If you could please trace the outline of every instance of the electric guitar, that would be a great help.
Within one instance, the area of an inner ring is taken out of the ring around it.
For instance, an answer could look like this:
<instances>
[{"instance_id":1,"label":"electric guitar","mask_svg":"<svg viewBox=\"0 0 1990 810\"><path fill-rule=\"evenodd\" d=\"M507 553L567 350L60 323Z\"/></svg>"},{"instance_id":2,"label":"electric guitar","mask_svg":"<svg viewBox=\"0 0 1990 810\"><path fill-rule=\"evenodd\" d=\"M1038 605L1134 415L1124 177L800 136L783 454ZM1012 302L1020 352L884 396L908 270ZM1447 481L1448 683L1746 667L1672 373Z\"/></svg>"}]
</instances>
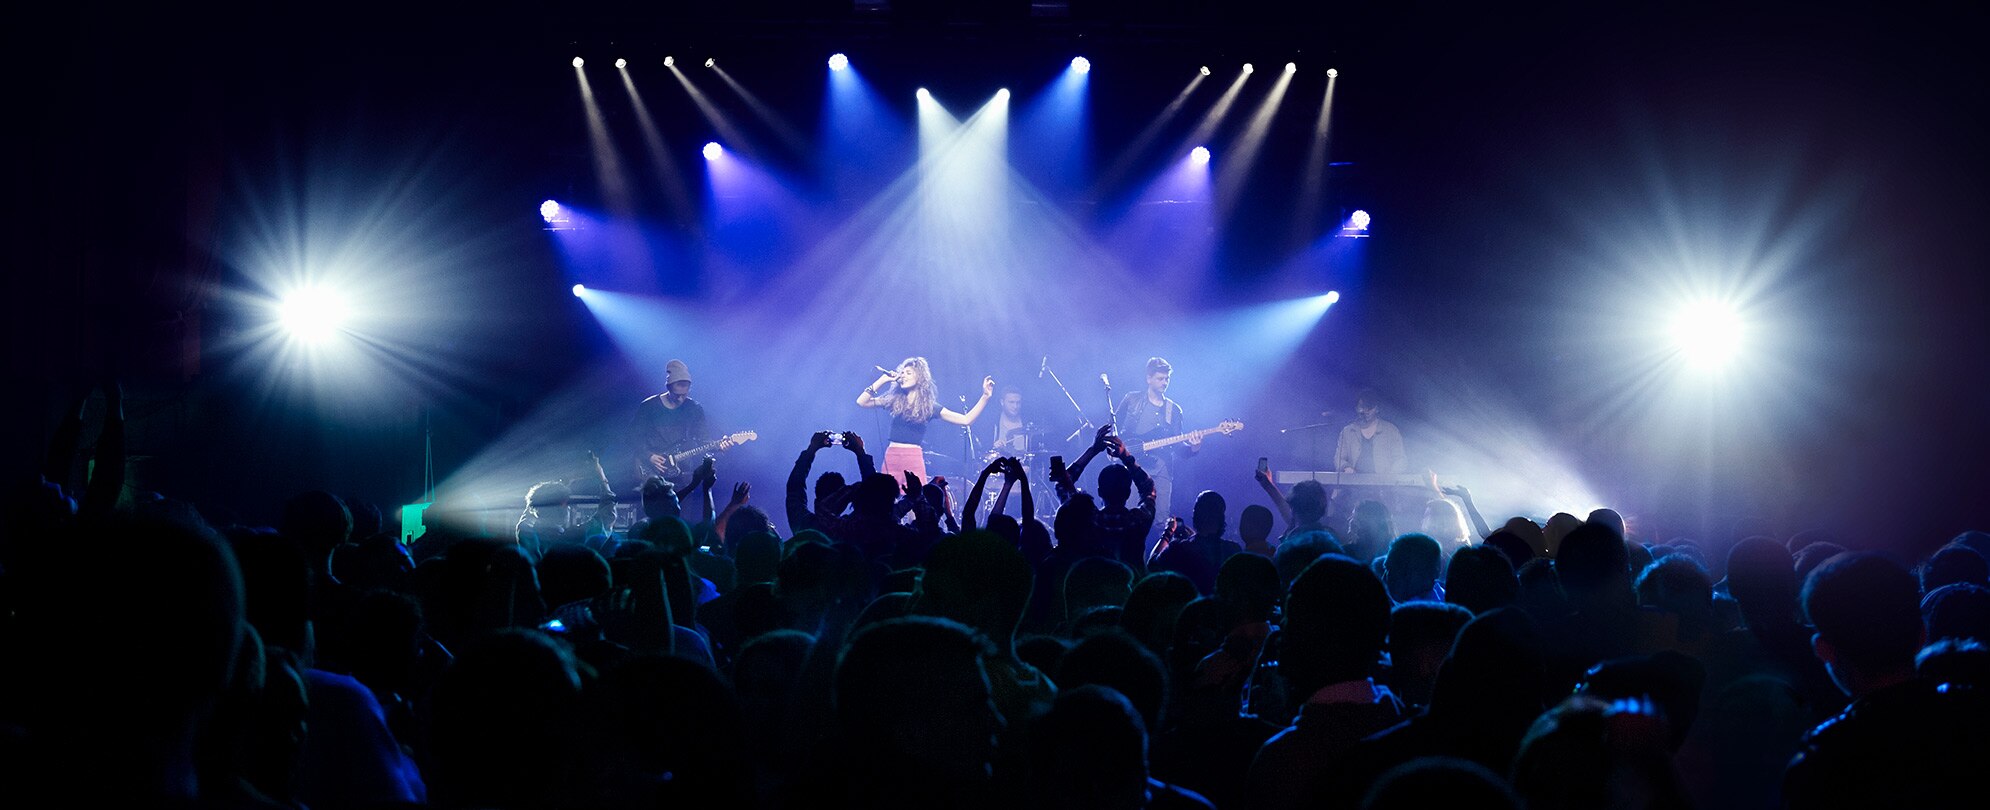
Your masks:
<instances>
[{"instance_id":1,"label":"electric guitar","mask_svg":"<svg viewBox=\"0 0 1990 810\"><path fill-rule=\"evenodd\" d=\"M1169 437L1140 442L1139 449L1142 454L1173 445L1201 439L1212 434L1230 435L1245 428L1240 420L1225 420L1216 426L1197 430Z\"/></svg>"},{"instance_id":2,"label":"electric guitar","mask_svg":"<svg viewBox=\"0 0 1990 810\"><path fill-rule=\"evenodd\" d=\"M655 454L640 459L638 465L643 477L662 477L674 482L690 472L684 465L713 451L723 451L758 438L756 431L744 431L724 436L717 440L677 453L667 455Z\"/></svg>"}]
</instances>

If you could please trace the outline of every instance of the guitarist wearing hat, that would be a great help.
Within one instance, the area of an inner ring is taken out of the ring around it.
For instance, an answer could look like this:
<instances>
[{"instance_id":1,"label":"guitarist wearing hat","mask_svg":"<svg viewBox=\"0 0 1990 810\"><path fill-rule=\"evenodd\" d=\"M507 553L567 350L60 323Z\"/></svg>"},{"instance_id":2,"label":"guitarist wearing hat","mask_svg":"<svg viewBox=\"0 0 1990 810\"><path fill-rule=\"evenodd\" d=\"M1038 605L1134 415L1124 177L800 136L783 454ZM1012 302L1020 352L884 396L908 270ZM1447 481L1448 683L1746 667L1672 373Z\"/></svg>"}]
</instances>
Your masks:
<instances>
[{"instance_id":1,"label":"guitarist wearing hat","mask_svg":"<svg viewBox=\"0 0 1990 810\"><path fill-rule=\"evenodd\" d=\"M689 485L691 471L697 466L696 459L680 465L671 458L708 441L707 416L702 405L688 396L693 383L687 366L682 360L672 359L666 364L666 391L647 398L639 404L631 428L631 444L634 450L633 467L640 482L653 477L663 477L681 489Z\"/></svg>"}]
</instances>

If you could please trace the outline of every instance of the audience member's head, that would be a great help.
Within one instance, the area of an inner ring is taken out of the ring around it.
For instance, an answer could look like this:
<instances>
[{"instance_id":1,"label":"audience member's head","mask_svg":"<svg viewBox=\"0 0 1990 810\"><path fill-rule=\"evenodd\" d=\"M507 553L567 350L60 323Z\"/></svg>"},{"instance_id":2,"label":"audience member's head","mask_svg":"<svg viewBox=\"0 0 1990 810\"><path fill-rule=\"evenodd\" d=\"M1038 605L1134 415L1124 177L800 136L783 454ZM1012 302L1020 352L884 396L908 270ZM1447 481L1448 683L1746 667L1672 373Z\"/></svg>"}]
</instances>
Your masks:
<instances>
[{"instance_id":1,"label":"audience member's head","mask_svg":"<svg viewBox=\"0 0 1990 810\"><path fill-rule=\"evenodd\" d=\"M1283 588L1289 589L1292 582L1317 559L1328 554L1342 554L1343 550L1333 533L1323 530L1305 532L1286 538L1274 552L1273 561Z\"/></svg>"},{"instance_id":2,"label":"audience member's head","mask_svg":"<svg viewBox=\"0 0 1990 810\"><path fill-rule=\"evenodd\" d=\"M1391 613L1387 647L1390 655L1389 686L1405 702L1418 706L1428 705L1441 666L1449 655L1458 634L1473 617L1470 611L1456 605L1426 601L1399 603Z\"/></svg>"},{"instance_id":3,"label":"audience member's head","mask_svg":"<svg viewBox=\"0 0 1990 810\"><path fill-rule=\"evenodd\" d=\"M1132 477L1129 469L1121 464L1114 463L1103 466L1098 475L1098 494L1105 507L1123 506L1130 497L1132 489Z\"/></svg>"},{"instance_id":4,"label":"audience member's head","mask_svg":"<svg viewBox=\"0 0 1990 810\"><path fill-rule=\"evenodd\" d=\"M1649 701L1629 700L1607 702L1584 696L1573 696L1540 717L1528 733L1512 768L1512 785L1530 810L1573 810L1602 807L1688 807L1683 787L1666 750L1666 726Z\"/></svg>"},{"instance_id":5,"label":"audience member's head","mask_svg":"<svg viewBox=\"0 0 1990 810\"><path fill-rule=\"evenodd\" d=\"M1874 553L1837 555L1814 571L1805 583L1802 595L1803 612L1817 632L1812 646L1840 687L1854 699L1912 676L1914 656L1923 645L1925 631L1920 616L1918 587L1912 575L1898 564Z\"/></svg>"},{"instance_id":6,"label":"audience member's head","mask_svg":"<svg viewBox=\"0 0 1990 810\"><path fill-rule=\"evenodd\" d=\"M1112 559L1101 557L1084 557L1074 562L1066 573L1063 585L1063 596L1067 621L1092 608L1104 606L1123 606L1131 592L1133 576L1132 570L1124 564Z\"/></svg>"},{"instance_id":7,"label":"audience member's head","mask_svg":"<svg viewBox=\"0 0 1990 810\"><path fill-rule=\"evenodd\" d=\"M322 491L311 491L294 496L285 504L278 530L287 541L297 544L314 570L322 570L328 562L332 551L349 540L353 529L353 518L343 502L335 495Z\"/></svg>"},{"instance_id":8,"label":"audience member's head","mask_svg":"<svg viewBox=\"0 0 1990 810\"><path fill-rule=\"evenodd\" d=\"M1591 511L1585 520L1585 524L1600 524L1612 530L1620 540L1629 541L1624 519L1617 511L1607 508L1599 508Z\"/></svg>"},{"instance_id":9,"label":"audience member's head","mask_svg":"<svg viewBox=\"0 0 1990 810\"><path fill-rule=\"evenodd\" d=\"M1570 533L1583 525L1581 520L1568 513L1558 512L1551 516L1543 527L1543 536L1546 546L1545 556L1557 559L1560 555L1561 544Z\"/></svg>"},{"instance_id":10,"label":"audience member's head","mask_svg":"<svg viewBox=\"0 0 1990 810\"><path fill-rule=\"evenodd\" d=\"M1506 554L1497 549L1484 546L1462 548L1453 554L1447 565L1444 581L1445 601L1463 607L1475 614L1511 604L1517 599L1518 585L1512 564Z\"/></svg>"},{"instance_id":11,"label":"audience member's head","mask_svg":"<svg viewBox=\"0 0 1990 810\"><path fill-rule=\"evenodd\" d=\"M1712 596L1712 583L1705 569L1694 559L1681 555L1673 555L1650 565L1642 571L1635 585L1638 603L1642 607L1658 609L1678 617L1680 640L1695 641L1716 630Z\"/></svg>"},{"instance_id":12,"label":"audience member's head","mask_svg":"<svg viewBox=\"0 0 1990 810\"><path fill-rule=\"evenodd\" d=\"M841 472L829 471L821 474L817 477L814 490L813 511L820 515L831 516L840 515L844 506L848 505L842 501L847 482Z\"/></svg>"},{"instance_id":13,"label":"audience member's head","mask_svg":"<svg viewBox=\"0 0 1990 810\"><path fill-rule=\"evenodd\" d=\"M771 531L749 533L741 537L733 549L736 586L772 582L776 576L781 557L781 540Z\"/></svg>"},{"instance_id":14,"label":"audience member's head","mask_svg":"<svg viewBox=\"0 0 1990 810\"><path fill-rule=\"evenodd\" d=\"M1215 591L1215 596L1236 606L1243 621L1255 622L1268 620L1282 596L1282 588L1275 564L1269 559L1255 554L1237 554L1231 556L1219 569Z\"/></svg>"},{"instance_id":15,"label":"audience member's head","mask_svg":"<svg viewBox=\"0 0 1990 810\"><path fill-rule=\"evenodd\" d=\"M1293 582L1287 599L1281 665L1296 699L1302 700L1330 684L1367 678L1376 664L1389 632L1391 604L1385 586L1368 567L1344 555L1329 555L1316 560Z\"/></svg>"},{"instance_id":16,"label":"audience member's head","mask_svg":"<svg viewBox=\"0 0 1990 810\"><path fill-rule=\"evenodd\" d=\"M1347 554L1358 559L1368 559L1382 552L1388 542L1396 536L1392 517L1386 505L1379 501L1365 500L1356 504L1348 520L1346 533L1340 540Z\"/></svg>"},{"instance_id":17,"label":"audience member's head","mask_svg":"<svg viewBox=\"0 0 1990 810\"><path fill-rule=\"evenodd\" d=\"M1501 529L1494 532L1483 541L1482 546L1498 550L1507 558L1511 569L1515 571L1537 557L1535 548L1519 534L1507 529ZM1515 518L1525 523L1524 519Z\"/></svg>"},{"instance_id":18,"label":"audience member's head","mask_svg":"<svg viewBox=\"0 0 1990 810\"><path fill-rule=\"evenodd\" d=\"M1480 764L1467 760L1445 757L1427 757L1411 761L1386 771L1369 790L1361 805L1362 810L1427 810L1431 808L1482 808L1486 810L1519 810L1519 801L1502 777Z\"/></svg>"},{"instance_id":19,"label":"audience member's head","mask_svg":"<svg viewBox=\"0 0 1990 810\"><path fill-rule=\"evenodd\" d=\"M1972 530L1962 532L1951 539L1950 544L1962 546L1975 551L1986 559L1990 561L1990 532Z\"/></svg>"},{"instance_id":20,"label":"audience member's head","mask_svg":"<svg viewBox=\"0 0 1990 810\"><path fill-rule=\"evenodd\" d=\"M1925 647L1916 657L1916 675L1921 681L1944 686L1981 690L1990 687L1990 647L1976 640L1951 638L1936 641Z\"/></svg>"},{"instance_id":21,"label":"audience member's head","mask_svg":"<svg viewBox=\"0 0 1990 810\"><path fill-rule=\"evenodd\" d=\"M1448 548L1454 549L1469 542L1472 536L1464 514L1457 504L1445 499L1431 499L1426 502L1419 525L1419 531L1437 540Z\"/></svg>"},{"instance_id":22,"label":"audience member's head","mask_svg":"<svg viewBox=\"0 0 1990 810\"><path fill-rule=\"evenodd\" d=\"M1631 578L1625 545L1612 530L1600 525L1589 526L1578 524L1561 539L1555 559L1555 568L1561 588L1578 610L1593 611L1634 605Z\"/></svg>"},{"instance_id":23,"label":"audience member's head","mask_svg":"<svg viewBox=\"0 0 1990 810\"><path fill-rule=\"evenodd\" d=\"M1004 654L1010 652L1016 627L1020 623L1033 590L1034 574L1015 546L990 532L969 532L945 538L930 551L914 597L913 612L952 619L974 628L990 638Z\"/></svg>"},{"instance_id":24,"label":"audience member's head","mask_svg":"<svg viewBox=\"0 0 1990 810\"><path fill-rule=\"evenodd\" d=\"M727 521L722 542L725 548L729 550L735 549L744 537L755 533L770 532L774 530L771 518L764 510L749 504L736 509Z\"/></svg>"},{"instance_id":25,"label":"audience member's head","mask_svg":"<svg viewBox=\"0 0 1990 810\"><path fill-rule=\"evenodd\" d=\"M1834 543L1823 541L1807 544L1799 551L1794 552L1793 565L1795 574L1799 582L1806 582L1812 572L1828 560L1846 552L1845 548Z\"/></svg>"},{"instance_id":26,"label":"audience member's head","mask_svg":"<svg viewBox=\"0 0 1990 810\"><path fill-rule=\"evenodd\" d=\"M675 486L666 479L659 477L650 477L644 481L640 494L642 509L644 517L654 520L666 517L678 517L681 513L681 503Z\"/></svg>"},{"instance_id":27,"label":"audience member's head","mask_svg":"<svg viewBox=\"0 0 1990 810\"><path fill-rule=\"evenodd\" d=\"M896 773L915 773L952 784L980 784L989 778L995 752L995 736L1005 722L994 706L983 659L993 651L987 639L965 625L947 619L917 616L885 621L856 632L842 652L834 676L834 712L840 737L864 760Z\"/></svg>"},{"instance_id":28,"label":"audience member's head","mask_svg":"<svg viewBox=\"0 0 1990 810\"><path fill-rule=\"evenodd\" d=\"M622 800L702 806L743 806L753 800L742 709L731 688L703 664L681 657L649 655L634 657L606 671L587 691L593 718L593 743L611 753L615 762L646 778Z\"/></svg>"},{"instance_id":29,"label":"audience member's head","mask_svg":"<svg viewBox=\"0 0 1990 810\"><path fill-rule=\"evenodd\" d=\"M1441 545L1430 536L1418 533L1409 533L1397 537L1390 543L1385 560L1386 583L1391 598L1398 602L1431 597L1444 560Z\"/></svg>"},{"instance_id":30,"label":"audience member's head","mask_svg":"<svg viewBox=\"0 0 1990 810\"><path fill-rule=\"evenodd\" d=\"M1990 565L1983 556L1966 546L1951 544L1940 549L1923 564L1919 572L1922 592L1926 594L1944 586L1957 583L1990 586Z\"/></svg>"},{"instance_id":31,"label":"audience member's head","mask_svg":"<svg viewBox=\"0 0 1990 810\"><path fill-rule=\"evenodd\" d=\"M1766 537L1756 536L1739 541L1729 552L1726 564L1726 582L1728 594L1737 602L1743 615L1751 626L1765 622L1786 623L1794 620L1799 581L1796 576L1790 554L1786 547Z\"/></svg>"},{"instance_id":32,"label":"audience member's head","mask_svg":"<svg viewBox=\"0 0 1990 810\"><path fill-rule=\"evenodd\" d=\"M1159 727L1168 689L1165 665L1155 653L1124 632L1110 629L1087 637L1072 646L1061 659L1053 679L1063 690L1091 684L1112 688L1130 700L1150 727Z\"/></svg>"},{"instance_id":33,"label":"audience member's head","mask_svg":"<svg viewBox=\"0 0 1990 810\"><path fill-rule=\"evenodd\" d=\"M1183 609L1200 594L1190 579L1179 574L1164 571L1149 574L1136 583L1126 602L1120 625L1136 638L1158 654L1166 650L1173 636L1176 623Z\"/></svg>"},{"instance_id":34,"label":"audience member's head","mask_svg":"<svg viewBox=\"0 0 1990 810\"><path fill-rule=\"evenodd\" d=\"M611 569L607 561L592 549L574 544L560 544L547 549L537 567L542 596L548 608L554 608L574 602L593 598L607 591L612 583Z\"/></svg>"},{"instance_id":35,"label":"audience member's head","mask_svg":"<svg viewBox=\"0 0 1990 810\"><path fill-rule=\"evenodd\" d=\"M1969 584L1956 584L1945 586L1927 594L1921 601L1921 611L1928 640L1963 638L1990 643L1990 588Z\"/></svg>"},{"instance_id":36,"label":"audience member's head","mask_svg":"<svg viewBox=\"0 0 1990 810\"><path fill-rule=\"evenodd\" d=\"M1212 490L1203 490L1197 497L1192 508L1191 523L1196 539L1216 540L1222 538L1227 528L1225 516L1227 505L1222 495Z\"/></svg>"},{"instance_id":37,"label":"audience member's head","mask_svg":"<svg viewBox=\"0 0 1990 810\"><path fill-rule=\"evenodd\" d=\"M1297 526L1319 526L1324 518L1329 504L1329 499L1324 486L1318 482L1311 479L1295 483L1287 500L1288 505L1292 511L1293 520Z\"/></svg>"},{"instance_id":38,"label":"audience member's head","mask_svg":"<svg viewBox=\"0 0 1990 810\"><path fill-rule=\"evenodd\" d=\"M1550 556L1545 529L1540 523L1525 517L1515 516L1502 525L1501 531L1509 532L1526 543L1531 552L1527 559L1521 559L1516 563L1516 567L1525 565L1528 559Z\"/></svg>"},{"instance_id":39,"label":"audience member's head","mask_svg":"<svg viewBox=\"0 0 1990 810\"><path fill-rule=\"evenodd\" d=\"M1126 697L1106 686L1088 685L1061 690L1048 711L1032 722L1030 768L1034 796L1030 806L1076 810L1139 810L1148 806L1147 726Z\"/></svg>"},{"instance_id":40,"label":"audience member's head","mask_svg":"<svg viewBox=\"0 0 1990 810\"><path fill-rule=\"evenodd\" d=\"M541 807L557 803L569 788L578 763L577 713L581 691L576 662L564 648L533 631L506 630L482 637L463 648L434 690L431 766L424 771L434 800L449 806L508 807Z\"/></svg>"},{"instance_id":41,"label":"audience member's head","mask_svg":"<svg viewBox=\"0 0 1990 810\"><path fill-rule=\"evenodd\" d=\"M1274 515L1270 509L1260 504L1250 504L1241 511L1238 524L1239 542L1248 548L1264 545L1268 542L1274 526Z\"/></svg>"},{"instance_id":42,"label":"audience member's head","mask_svg":"<svg viewBox=\"0 0 1990 810\"><path fill-rule=\"evenodd\" d=\"M1701 694L1707 681L1706 669L1695 658L1672 651L1664 651L1648 656L1635 656L1605 661L1591 667L1580 686L1580 693L1606 701L1640 698L1650 699L1667 725L1669 749L1676 752L1683 744L1698 714Z\"/></svg>"}]
</instances>

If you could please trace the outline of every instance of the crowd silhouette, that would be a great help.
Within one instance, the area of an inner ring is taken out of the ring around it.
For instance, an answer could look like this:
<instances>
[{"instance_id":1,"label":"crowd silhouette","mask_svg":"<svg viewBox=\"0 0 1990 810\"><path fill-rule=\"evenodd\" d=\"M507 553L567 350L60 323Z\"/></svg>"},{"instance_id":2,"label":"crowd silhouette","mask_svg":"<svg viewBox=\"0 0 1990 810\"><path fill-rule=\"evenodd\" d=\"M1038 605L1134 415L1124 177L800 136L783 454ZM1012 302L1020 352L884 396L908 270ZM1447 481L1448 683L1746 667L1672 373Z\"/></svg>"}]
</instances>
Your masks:
<instances>
[{"instance_id":1,"label":"crowd silhouette","mask_svg":"<svg viewBox=\"0 0 1990 810\"><path fill-rule=\"evenodd\" d=\"M881 476L855 433L812 435L785 484L785 536L739 481L721 508L719 472L708 462L683 492L658 478L640 486L640 522L613 529L614 486L592 474L533 486L519 520L490 533L441 502L411 544L373 506L320 491L292 497L275 526L214 526L169 493L125 493L115 389L86 476L79 473L80 407L59 426L40 479L13 492L1 560L6 806L336 808L936 807L1151 808L1680 808L1981 806L1990 736L1990 534L1968 531L1919 562L1888 553L1920 538L1842 538L1823 531L1690 539L1638 537L1610 510L1488 525L1464 490L1426 507L1420 531L1399 533L1378 503L1332 516L1330 493L1315 483L1282 490L1259 474L1266 501L1243 505L1206 491L1180 526L1155 513L1154 483L1127 449L1104 432L1044 506L1023 482L1020 514L978 518L952 482ZM854 453L860 476L810 475L820 452ZM1024 479L1024 465L997 459L989 473Z\"/></svg>"}]
</instances>

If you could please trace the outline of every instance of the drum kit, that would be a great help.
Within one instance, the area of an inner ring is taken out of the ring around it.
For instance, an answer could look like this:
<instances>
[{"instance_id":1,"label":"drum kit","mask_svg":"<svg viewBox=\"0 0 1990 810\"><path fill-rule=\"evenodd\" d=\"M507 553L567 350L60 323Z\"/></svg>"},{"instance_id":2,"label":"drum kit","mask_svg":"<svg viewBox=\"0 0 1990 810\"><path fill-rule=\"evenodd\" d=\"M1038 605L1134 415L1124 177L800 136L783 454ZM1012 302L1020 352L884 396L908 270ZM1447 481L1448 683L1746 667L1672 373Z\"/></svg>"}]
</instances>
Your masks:
<instances>
[{"instance_id":1,"label":"drum kit","mask_svg":"<svg viewBox=\"0 0 1990 810\"><path fill-rule=\"evenodd\" d=\"M929 449L924 450L926 467L930 474L947 476L955 482L952 487L956 498L965 498L970 487L987 465L1002 457L1013 457L1022 462L1040 518L1053 514L1058 504L1049 474L1051 456L1063 452L1053 447L1053 441L1031 422L993 446L976 446L966 460ZM977 515L984 518L991 512L1000 495L1004 482L1004 476L998 472L991 474L981 503L976 505ZM1013 516L1020 511L1020 494L1012 491L1004 512Z\"/></svg>"}]
</instances>

